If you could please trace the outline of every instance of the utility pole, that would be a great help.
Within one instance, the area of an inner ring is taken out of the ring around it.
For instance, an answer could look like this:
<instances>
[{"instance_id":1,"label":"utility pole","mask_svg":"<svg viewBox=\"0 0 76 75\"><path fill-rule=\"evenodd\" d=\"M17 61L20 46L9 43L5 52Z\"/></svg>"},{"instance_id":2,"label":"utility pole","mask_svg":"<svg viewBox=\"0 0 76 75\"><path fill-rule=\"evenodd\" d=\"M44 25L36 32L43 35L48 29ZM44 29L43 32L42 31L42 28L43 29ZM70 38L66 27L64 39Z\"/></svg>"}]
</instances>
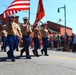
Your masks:
<instances>
[{"instance_id":1,"label":"utility pole","mask_svg":"<svg viewBox=\"0 0 76 75\"><path fill-rule=\"evenodd\" d=\"M64 19L65 31L65 35L66 33L66 5L62 6L64 7L59 7L58 10L58 14L60 11L60 9L64 9Z\"/></svg>"}]
</instances>

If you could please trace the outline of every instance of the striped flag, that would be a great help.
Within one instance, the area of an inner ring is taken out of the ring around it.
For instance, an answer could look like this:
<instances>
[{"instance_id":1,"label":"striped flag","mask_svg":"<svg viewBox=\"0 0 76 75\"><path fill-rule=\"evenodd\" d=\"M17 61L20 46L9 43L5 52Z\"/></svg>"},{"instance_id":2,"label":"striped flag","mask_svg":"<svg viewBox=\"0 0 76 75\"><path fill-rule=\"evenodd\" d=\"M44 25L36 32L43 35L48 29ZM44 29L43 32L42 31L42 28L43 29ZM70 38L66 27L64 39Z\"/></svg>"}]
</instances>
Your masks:
<instances>
[{"instance_id":1,"label":"striped flag","mask_svg":"<svg viewBox=\"0 0 76 75\"><path fill-rule=\"evenodd\" d=\"M30 10L30 0L14 0L8 8L3 12L2 17L4 18L8 17L8 15L17 13L23 10Z\"/></svg>"},{"instance_id":2,"label":"striped flag","mask_svg":"<svg viewBox=\"0 0 76 75\"><path fill-rule=\"evenodd\" d=\"M62 21L61 18L56 22L59 23Z\"/></svg>"}]
</instances>

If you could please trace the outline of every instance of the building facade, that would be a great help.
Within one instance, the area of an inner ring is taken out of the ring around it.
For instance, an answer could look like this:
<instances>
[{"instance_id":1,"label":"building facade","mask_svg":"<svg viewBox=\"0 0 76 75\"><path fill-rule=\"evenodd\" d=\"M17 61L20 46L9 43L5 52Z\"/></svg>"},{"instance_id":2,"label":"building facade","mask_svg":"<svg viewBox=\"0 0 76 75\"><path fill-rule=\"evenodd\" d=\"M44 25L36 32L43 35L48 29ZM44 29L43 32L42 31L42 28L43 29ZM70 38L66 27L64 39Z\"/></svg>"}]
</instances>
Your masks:
<instances>
[{"instance_id":1,"label":"building facade","mask_svg":"<svg viewBox=\"0 0 76 75\"><path fill-rule=\"evenodd\" d=\"M54 35L58 33L61 35L65 35L65 26L59 24L49 21L47 21L48 28L56 32L51 33L54 34ZM72 33L72 28L66 26L66 32L68 35L72 35L73 31Z\"/></svg>"}]
</instances>

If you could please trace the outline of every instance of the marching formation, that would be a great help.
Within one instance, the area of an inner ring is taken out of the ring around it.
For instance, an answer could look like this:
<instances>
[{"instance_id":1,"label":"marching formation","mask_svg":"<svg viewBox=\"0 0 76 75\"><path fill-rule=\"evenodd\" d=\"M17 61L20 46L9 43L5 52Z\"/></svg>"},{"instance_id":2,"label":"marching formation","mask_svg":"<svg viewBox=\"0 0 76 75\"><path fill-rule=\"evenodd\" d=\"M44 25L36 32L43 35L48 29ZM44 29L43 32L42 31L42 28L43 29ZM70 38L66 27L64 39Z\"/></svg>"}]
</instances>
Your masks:
<instances>
[{"instance_id":1,"label":"marching formation","mask_svg":"<svg viewBox=\"0 0 76 75\"><path fill-rule=\"evenodd\" d=\"M33 40L34 48L32 51L35 56L39 57L38 50L40 47L40 39L39 38L42 34L42 39L44 44L43 49L42 48L41 52L43 55L43 51L47 57L48 56L47 51L48 36L48 32L46 24L44 25L42 29L39 28L38 23L34 24L31 28L29 21L27 17L24 17L23 20L24 22L20 27L19 24L15 23L15 15L11 15L8 17L9 21L7 24L2 26L3 28L1 33L3 45L2 45L1 49L4 49L5 52L7 52L7 55L9 60L10 58L13 63L15 61L14 50L17 50L18 52L18 47L21 42L19 41L22 41L23 48L24 49L20 50L20 56L22 57L23 52L26 52L26 57L27 59L31 59L30 52L29 53L29 48L31 40ZM6 49L6 48L8 45L9 49L8 52Z\"/></svg>"}]
</instances>

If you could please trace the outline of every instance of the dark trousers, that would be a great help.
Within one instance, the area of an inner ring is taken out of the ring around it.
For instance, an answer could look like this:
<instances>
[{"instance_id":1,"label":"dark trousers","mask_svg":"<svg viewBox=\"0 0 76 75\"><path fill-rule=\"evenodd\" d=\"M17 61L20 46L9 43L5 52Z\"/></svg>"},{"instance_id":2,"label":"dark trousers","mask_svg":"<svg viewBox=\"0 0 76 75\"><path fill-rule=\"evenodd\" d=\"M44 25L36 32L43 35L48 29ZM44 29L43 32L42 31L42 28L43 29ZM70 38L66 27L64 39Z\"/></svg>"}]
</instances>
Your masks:
<instances>
[{"instance_id":1,"label":"dark trousers","mask_svg":"<svg viewBox=\"0 0 76 75\"><path fill-rule=\"evenodd\" d=\"M25 50L26 54L26 57L30 57L29 50L30 40L29 36L23 36L23 43L24 47L21 51L22 54Z\"/></svg>"},{"instance_id":2,"label":"dark trousers","mask_svg":"<svg viewBox=\"0 0 76 75\"><path fill-rule=\"evenodd\" d=\"M34 51L37 56L38 54L37 48L38 50L40 47L40 41L38 37L35 37L33 38L34 42Z\"/></svg>"},{"instance_id":3,"label":"dark trousers","mask_svg":"<svg viewBox=\"0 0 76 75\"><path fill-rule=\"evenodd\" d=\"M16 36L10 35L7 36L8 39L9 49L8 53L10 56L13 61L15 59L14 55L14 51L16 47Z\"/></svg>"},{"instance_id":4,"label":"dark trousers","mask_svg":"<svg viewBox=\"0 0 76 75\"><path fill-rule=\"evenodd\" d=\"M7 37L2 37L3 46L2 47L6 53L6 47L8 44L8 42Z\"/></svg>"},{"instance_id":5,"label":"dark trousers","mask_svg":"<svg viewBox=\"0 0 76 75\"><path fill-rule=\"evenodd\" d=\"M72 52L75 52L76 50L76 44L73 44L73 47Z\"/></svg>"},{"instance_id":6,"label":"dark trousers","mask_svg":"<svg viewBox=\"0 0 76 75\"><path fill-rule=\"evenodd\" d=\"M45 53L45 55L47 55L47 51L48 43L48 38L44 38L44 36L42 39L43 43L43 47L42 51L46 52Z\"/></svg>"}]
</instances>

